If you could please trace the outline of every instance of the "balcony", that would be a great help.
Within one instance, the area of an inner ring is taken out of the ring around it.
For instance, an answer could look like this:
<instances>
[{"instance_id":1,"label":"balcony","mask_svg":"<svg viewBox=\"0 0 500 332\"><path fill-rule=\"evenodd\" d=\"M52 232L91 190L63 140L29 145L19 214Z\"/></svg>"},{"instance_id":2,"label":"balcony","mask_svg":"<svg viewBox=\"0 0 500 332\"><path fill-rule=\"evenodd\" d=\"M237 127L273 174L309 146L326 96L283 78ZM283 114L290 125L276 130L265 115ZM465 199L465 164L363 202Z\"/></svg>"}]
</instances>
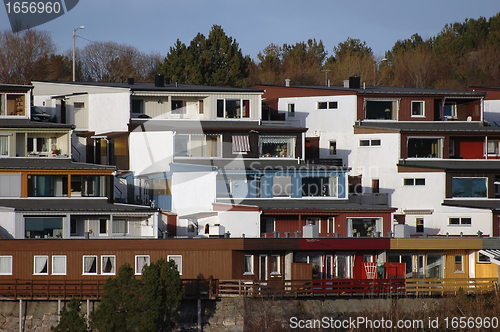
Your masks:
<instances>
[{"instance_id":1,"label":"balcony","mask_svg":"<svg viewBox=\"0 0 500 332\"><path fill-rule=\"evenodd\" d=\"M353 203L365 205L385 205L385 206L389 205L389 194L387 193L374 193L370 194L349 194L349 203Z\"/></svg>"}]
</instances>

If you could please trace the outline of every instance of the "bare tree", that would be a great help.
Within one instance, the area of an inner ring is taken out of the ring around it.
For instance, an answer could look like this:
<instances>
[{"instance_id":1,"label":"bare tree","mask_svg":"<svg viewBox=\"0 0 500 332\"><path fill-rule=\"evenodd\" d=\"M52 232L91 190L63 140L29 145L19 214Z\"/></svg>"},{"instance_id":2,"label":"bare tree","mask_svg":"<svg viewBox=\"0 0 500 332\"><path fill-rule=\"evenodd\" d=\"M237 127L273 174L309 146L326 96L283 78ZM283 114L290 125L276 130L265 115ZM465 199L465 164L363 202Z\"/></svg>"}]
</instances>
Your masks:
<instances>
[{"instance_id":1,"label":"bare tree","mask_svg":"<svg viewBox=\"0 0 500 332\"><path fill-rule=\"evenodd\" d=\"M19 84L29 84L33 79L42 80L47 78L49 74L49 70L47 66L47 62L50 56L54 53L56 48L51 36L48 32L31 29L16 33L6 30L0 33L0 82L4 83Z\"/></svg>"}]
</instances>

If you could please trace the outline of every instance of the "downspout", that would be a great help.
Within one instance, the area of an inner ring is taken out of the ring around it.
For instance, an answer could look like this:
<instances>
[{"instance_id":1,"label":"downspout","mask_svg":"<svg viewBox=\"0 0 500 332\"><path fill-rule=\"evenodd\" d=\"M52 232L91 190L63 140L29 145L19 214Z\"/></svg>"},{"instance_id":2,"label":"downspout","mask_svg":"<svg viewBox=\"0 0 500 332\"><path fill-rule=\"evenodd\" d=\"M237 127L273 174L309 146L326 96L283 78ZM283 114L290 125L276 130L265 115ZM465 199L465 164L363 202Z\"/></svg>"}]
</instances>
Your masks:
<instances>
[{"instance_id":1,"label":"downspout","mask_svg":"<svg viewBox=\"0 0 500 332\"><path fill-rule=\"evenodd\" d=\"M485 139L485 159L488 159L488 137L486 134Z\"/></svg>"}]
</instances>

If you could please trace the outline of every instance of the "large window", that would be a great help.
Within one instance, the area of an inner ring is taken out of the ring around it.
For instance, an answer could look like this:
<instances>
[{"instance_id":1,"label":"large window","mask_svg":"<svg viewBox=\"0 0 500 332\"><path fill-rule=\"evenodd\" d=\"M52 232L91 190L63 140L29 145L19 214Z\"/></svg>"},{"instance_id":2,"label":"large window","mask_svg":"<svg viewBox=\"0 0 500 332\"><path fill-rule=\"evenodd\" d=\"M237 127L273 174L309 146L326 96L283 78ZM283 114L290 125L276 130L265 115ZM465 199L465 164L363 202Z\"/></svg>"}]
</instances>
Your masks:
<instances>
[{"instance_id":1,"label":"large window","mask_svg":"<svg viewBox=\"0 0 500 332\"><path fill-rule=\"evenodd\" d=\"M331 102L318 102L317 104L317 108L320 109L337 109L338 107L338 102L334 101L329 101Z\"/></svg>"},{"instance_id":2,"label":"large window","mask_svg":"<svg viewBox=\"0 0 500 332\"><path fill-rule=\"evenodd\" d=\"M132 99L131 102L131 113L137 115L142 114L144 111L144 101L141 99Z\"/></svg>"},{"instance_id":3,"label":"large window","mask_svg":"<svg viewBox=\"0 0 500 332\"><path fill-rule=\"evenodd\" d=\"M466 197L487 198L487 178L473 178L457 177L453 177L452 180L452 197Z\"/></svg>"},{"instance_id":4,"label":"large window","mask_svg":"<svg viewBox=\"0 0 500 332\"><path fill-rule=\"evenodd\" d=\"M414 277L413 268L414 263L413 260L413 255L411 254L400 254L388 253L387 256L387 262L400 263L405 263L405 268L406 278L412 278Z\"/></svg>"},{"instance_id":5,"label":"large window","mask_svg":"<svg viewBox=\"0 0 500 332\"><path fill-rule=\"evenodd\" d=\"M63 217L25 217L25 238L63 238Z\"/></svg>"},{"instance_id":6,"label":"large window","mask_svg":"<svg viewBox=\"0 0 500 332\"><path fill-rule=\"evenodd\" d=\"M397 119L397 116L399 104L399 100L371 100L367 99L369 100L365 100L364 111L365 109L365 119L380 120L393 120Z\"/></svg>"},{"instance_id":7,"label":"large window","mask_svg":"<svg viewBox=\"0 0 500 332\"><path fill-rule=\"evenodd\" d=\"M250 118L250 100L240 99L217 99L217 117L222 118Z\"/></svg>"},{"instance_id":8,"label":"large window","mask_svg":"<svg viewBox=\"0 0 500 332\"><path fill-rule=\"evenodd\" d=\"M47 153L46 154L52 153L53 149L52 148L53 145L55 148L56 142L56 138L44 137L28 137L27 142L27 152L32 155L41 154Z\"/></svg>"},{"instance_id":9,"label":"large window","mask_svg":"<svg viewBox=\"0 0 500 332\"><path fill-rule=\"evenodd\" d=\"M469 217L452 217L450 218L449 219L449 225L471 225L471 223L472 219Z\"/></svg>"},{"instance_id":10,"label":"large window","mask_svg":"<svg viewBox=\"0 0 500 332\"><path fill-rule=\"evenodd\" d=\"M71 197L77 197L81 196L86 197L107 197L107 189L106 176L88 175L81 176L79 175L71 175Z\"/></svg>"},{"instance_id":11,"label":"large window","mask_svg":"<svg viewBox=\"0 0 500 332\"><path fill-rule=\"evenodd\" d=\"M222 153L221 142L222 140L221 135L214 135L206 134L208 135L198 134L179 134L175 136L175 140L174 153L176 157L222 157Z\"/></svg>"},{"instance_id":12,"label":"large window","mask_svg":"<svg viewBox=\"0 0 500 332\"><path fill-rule=\"evenodd\" d=\"M186 102L182 100L172 100L171 103L171 113L174 114L186 114Z\"/></svg>"},{"instance_id":13,"label":"large window","mask_svg":"<svg viewBox=\"0 0 500 332\"><path fill-rule=\"evenodd\" d=\"M302 197L315 196L322 196L337 197L337 177L302 177Z\"/></svg>"},{"instance_id":14,"label":"large window","mask_svg":"<svg viewBox=\"0 0 500 332\"><path fill-rule=\"evenodd\" d=\"M445 119L456 119L457 117L457 107L456 103L445 103L443 108L443 112Z\"/></svg>"},{"instance_id":15,"label":"large window","mask_svg":"<svg viewBox=\"0 0 500 332\"><path fill-rule=\"evenodd\" d=\"M28 175L28 197L66 197L68 194L68 177L61 175Z\"/></svg>"},{"instance_id":16,"label":"large window","mask_svg":"<svg viewBox=\"0 0 500 332\"><path fill-rule=\"evenodd\" d=\"M128 233L128 220L126 219L122 219L114 218L112 224L112 230L113 234L122 234L124 235Z\"/></svg>"},{"instance_id":17,"label":"large window","mask_svg":"<svg viewBox=\"0 0 500 332\"><path fill-rule=\"evenodd\" d=\"M271 255L270 258L270 274L274 275L278 275L281 273L280 262L280 256L278 255Z\"/></svg>"},{"instance_id":18,"label":"large window","mask_svg":"<svg viewBox=\"0 0 500 332\"><path fill-rule=\"evenodd\" d=\"M13 271L12 266L12 256L0 256L0 275L12 275Z\"/></svg>"},{"instance_id":19,"label":"large window","mask_svg":"<svg viewBox=\"0 0 500 332\"><path fill-rule=\"evenodd\" d=\"M408 158L442 158L442 138L408 138L407 144L408 146Z\"/></svg>"},{"instance_id":20,"label":"large window","mask_svg":"<svg viewBox=\"0 0 500 332\"><path fill-rule=\"evenodd\" d=\"M259 157L279 157L294 158L295 146L295 137L268 136L261 136L259 139Z\"/></svg>"},{"instance_id":21,"label":"large window","mask_svg":"<svg viewBox=\"0 0 500 332\"><path fill-rule=\"evenodd\" d=\"M0 116L25 116L25 94L0 94Z\"/></svg>"},{"instance_id":22,"label":"large window","mask_svg":"<svg viewBox=\"0 0 500 332\"><path fill-rule=\"evenodd\" d=\"M378 218L347 218L348 228L348 237L371 237L377 234L375 232L382 232L382 219Z\"/></svg>"}]
</instances>

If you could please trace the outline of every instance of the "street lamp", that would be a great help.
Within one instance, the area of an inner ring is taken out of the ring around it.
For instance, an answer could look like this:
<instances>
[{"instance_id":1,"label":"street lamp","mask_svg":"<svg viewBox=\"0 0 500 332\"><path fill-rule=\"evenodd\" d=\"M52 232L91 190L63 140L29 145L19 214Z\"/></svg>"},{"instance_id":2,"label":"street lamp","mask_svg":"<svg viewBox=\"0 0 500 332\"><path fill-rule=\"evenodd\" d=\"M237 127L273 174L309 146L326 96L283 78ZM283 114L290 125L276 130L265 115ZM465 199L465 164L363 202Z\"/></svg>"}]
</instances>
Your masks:
<instances>
[{"instance_id":1,"label":"street lamp","mask_svg":"<svg viewBox=\"0 0 500 332\"><path fill-rule=\"evenodd\" d=\"M76 29L73 29L73 83L75 80L75 47L76 31L80 29L85 29L85 26L81 26Z\"/></svg>"}]
</instances>

